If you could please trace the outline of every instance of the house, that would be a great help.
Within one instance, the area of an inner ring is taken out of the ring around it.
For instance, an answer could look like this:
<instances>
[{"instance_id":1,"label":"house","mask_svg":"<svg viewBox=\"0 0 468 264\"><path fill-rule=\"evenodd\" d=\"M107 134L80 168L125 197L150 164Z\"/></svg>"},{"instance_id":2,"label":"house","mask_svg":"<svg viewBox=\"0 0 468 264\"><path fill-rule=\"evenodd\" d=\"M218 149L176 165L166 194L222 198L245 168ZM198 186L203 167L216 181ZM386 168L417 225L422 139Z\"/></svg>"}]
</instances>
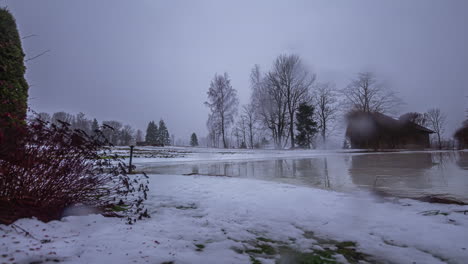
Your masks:
<instances>
[{"instance_id":1,"label":"house","mask_svg":"<svg viewBox=\"0 0 468 264\"><path fill-rule=\"evenodd\" d=\"M429 137L434 131L406 120L395 119L383 114L375 112L371 113L355 111L348 114L347 118L348 124L346 132L346 136L349 140L352 148L377 149L413 149L430 148L430 143Z\"/></svg>"}]
</instances>

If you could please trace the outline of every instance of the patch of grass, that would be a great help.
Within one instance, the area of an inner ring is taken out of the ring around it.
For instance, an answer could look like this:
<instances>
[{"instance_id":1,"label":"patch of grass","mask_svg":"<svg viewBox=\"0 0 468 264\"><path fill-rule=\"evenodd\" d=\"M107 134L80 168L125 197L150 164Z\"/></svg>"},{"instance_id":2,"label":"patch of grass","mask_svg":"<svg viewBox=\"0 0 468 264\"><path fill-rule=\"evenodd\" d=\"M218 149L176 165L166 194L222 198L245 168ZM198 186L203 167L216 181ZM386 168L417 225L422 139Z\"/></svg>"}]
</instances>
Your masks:
<instances>
[{"instance_id":1,"label":"patch of grass","mask_svg":"<svg viewBox=\"0 0 468 264\"><path fill-rule=\"evenodd\" d=\"M241 249L236 247L231 247L231 249L235 252L239 254L243 254L244 252L245 251Z\"/></svg>"},{"instance_id":2,"label":"patch of grass","mask_svg":"<svg viewBox=\"0 0 468 264\"><path fill-rule=\"evenodd\" d=\"M337 244L335 245L339 248L352 247L356 247L356 243L352 241L342 241L344 242L340 242Z\"/></svg>"},{"instance_id":3,"label":"patch of grass","mask_svg":"<svg viewBox=\"0 0 468 264\"><path fill-rule=\"evenodd\" d=\"M424 211L419 213L425 216L442 215L447 216L450 214L446 212L442 212L439 210L427 210L429 211Z\"/></svg>"},{"instance_id":4,"label":"patch of grass","mask_svg":"<svg viewBox=\"0 0 468 264\"><path fill-rule=\"evenodd\" d=\"M196 250L197 251L202 252L205 247L205 245L203 244L195 244Z\"/></svg>"},{"instance_id":5,"label":"patch of grass","mask_svg":"<svg viewBox=\"0 0 468 264\"><path fill-rule=\"evenodd\" d=\"M271 259L277 259L276 264L287 264L291 263L308 264L329 264L340 263L336 257L340 256L344 257L349 264L356 264L362 261L369 261L370 256L367 255L361 252L356 249L357 245L355 241L339 241L318 237L311 231L304 231L304 237L315 240L317 246L320 246L320 249L314 248L310 248L311 252L301 252L287 244L296 242L296 239L290 238L288 242L278 241L264 237L258 236L255 240L241 241L244 244L250 245L249 249L231 248L236 252L240 254L248 254L252 263L258 263L256 257L262 256L260 257Z\"/></svg>"},{"instance_id":6,"label":"patch of grass","mask_svg":"<svg viewBox=\"0 0 468 264\"><path fill-rule=\"evenodd\" d=\"M197 209L197 208L196 204L192 203L191 203L187 205L181 205L174 207L177 209L182 210Z\"/></svg>"},{"instance_id":7,"label":"patch of grass","mask_svg":"<svg viewBox=\"0 0 468 264\"><path fill-rule=\"evenodd\" d=\"M277 241L263 237L259 237L255 238L259 241L264 242L274 243L278 243L280 241Z\"/></svg>"},{"instance_id":8,"label":"patch of grass","mask_svg":"<svg viewBox=\"0 0 468 264\"><path fill-rule=\"evenodd\" d=\"M124 205L118 205L116 204L112 206L111 210L115 212L123 212L128 210L128 206Z\"/></svg>"},{"instance_id":9,"label":"patch of grass","mask_svg":"<svg viewBox=\"0 0 468 264\"><path fill-rule=\"evenodd\" d=\"M275 255L277 252L275 248L267 244L261 243L262 244L258 243L260 244L256 244L254 249L249 249L245 251L246 253L261 254L271 255Z\"/></svg>"},{"instance_id":10,"label":"patch of grass","mask_svg":"<svg viewBox=\"0 0 468 264\"><path fill-rule=\"evenodd\" d=\"M291 248L287 247L282 247L280 250L280 258L275 262L278 264L287 264L291 263L308 264L333 264L337 263L333 255L333 253L327 250L317 250L313 252L309 253L300 252Z\"/></svg>"},{"instance_id":11,"label":"patch of grass","mask_svg":"<svg viewBox=\"0 0 468 264\"><path fill-rule=\"evenodd\" d=\"M351 241L345 241L337 244L336 245L337 248L336 253L343 255L347 260L350 264L358 263L362 260L366 259L367 255L363 253L356 250L356 243Z\"/></svg>"},{"instance_id":12,"label":"patch of grass","mask_svg":"<svg viewBox=\"0 0 468 264\"><path fill-rule=\"evenodd\" d=\"M257 260L255 257L251 256L249 256L250 258L251 263L254 264L262 264L261 261Z\"/></svg>"},{"instance_id":13,"label":"patch of grass","mask_svg":"<svg viewBox=\"0 0 468 264\"><path fill-rule=\"evenodd\" d=\"M356 264L368 258L368 255L365 254L356 250L356 243L352 241L347 241L337 242L339 241L321 239L320 244L323 244L324 249L320 250L313 250L313 252L307 253L301 252L286 246L280 248L280 258L277 262L278 264L289 263L314 264L325 264L338 263L336 259L336 255L342 255L348 262L352 264Z\"/></svg>"}]
</instances>

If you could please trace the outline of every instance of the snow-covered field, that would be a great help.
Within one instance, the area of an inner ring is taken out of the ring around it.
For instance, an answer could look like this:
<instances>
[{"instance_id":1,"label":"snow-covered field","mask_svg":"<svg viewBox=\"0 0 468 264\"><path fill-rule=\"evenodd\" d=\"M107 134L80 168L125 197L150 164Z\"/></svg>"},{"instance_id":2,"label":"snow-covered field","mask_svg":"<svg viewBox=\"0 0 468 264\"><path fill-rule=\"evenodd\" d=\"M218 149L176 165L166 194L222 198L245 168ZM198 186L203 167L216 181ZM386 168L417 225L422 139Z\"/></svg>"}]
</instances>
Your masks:
<instances>
[{"instance_id":1,"label":"snow-covered field","mask_svg":"<svg viewBox=\"0 0 468 264\"><path fill-rule=\"evenodd\" d=\"M15 223L18 227L0 225L0 263L52 263L56 262L79 263L260 263L297 263L299 259L312 261L307 263L334 263L324 261L383 263L468 263L468 206L432 204L406 199L382 198L366 192L342 193L274 182L239 178L222 177L167 175L150 175L150 195L147 204L152 217L138 222L133 225L126 225L124 220L116 218L106 218L100 215L72 216L46 223L31 219L21 219ZM180 149L181 155L163 158L136 158L135 162L141 167L145 161L158 162L194 162L225 157L240 159L247 157L263 158L297 155L322 155L306 151L288 152L265 151L259 154L224 151ZM20 228L31 233L27 236ZM311 262L319 259L324 262Z\"/></svg>"}]
</instances>

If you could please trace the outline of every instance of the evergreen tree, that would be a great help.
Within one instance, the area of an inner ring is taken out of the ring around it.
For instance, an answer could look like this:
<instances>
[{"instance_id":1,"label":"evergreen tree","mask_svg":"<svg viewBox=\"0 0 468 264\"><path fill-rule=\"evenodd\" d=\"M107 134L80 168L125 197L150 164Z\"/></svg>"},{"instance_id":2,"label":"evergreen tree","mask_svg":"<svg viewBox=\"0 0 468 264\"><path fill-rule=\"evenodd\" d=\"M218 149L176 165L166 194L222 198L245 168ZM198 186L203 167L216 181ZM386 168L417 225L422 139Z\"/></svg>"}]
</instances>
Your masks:
<instances>
[{"instance_id":1,"label":"evergreen tree","mask_svg":"<svg viewBox=\"0 0 468 264\"><path fill-rule=\"evenodd\" d=\"M196 133L192 133L190 141L190 145L193 147L195 147L199 145L198 143L198 139Z\"/></svg>"},{"instance_id":2,"label":"evergreen tree","mask_svg":"<svg viewBox=\"0 0 468 264\"><path fill-rule=\"evenodd\" d=\"M158 128L154 121L150 121L147 128L145 139L146 144L151 145L158 145Z\"/></svg>"},{"instance_id":3,"label":"evergreen tree","mask_svg":"<svg viewBox=\"0 0 468 264\"><path fill-rule=\"evenodd\" d=\"M29 88L24 76L26 68L24 64L24 57L25 55L22 48L21 40L14 17L6 8L0 8L0 93L0 99L1 103L0 108L0 117L10 121L9 119L13 118L12 122L24 120L26 116L27 107L28 89Z\"/></svg>"},{"instance_id":4,"label":"evergreen tree","mask_svg":"<svg viewBox=\"0 0 468 264\"><path fill-rule=\"evenodd\" d=\"M296 128L298 132L296 139L297 139L297 144L301 147L310 148L314 135L318 132L317 127L317 122L313 120L314 114L314 107L306 103L300 103L296 116Z\"/></svg>"},{"instance_id":5,"label":"evergreen tree","mask_svg":"<svg viewBox=\"0 0 468 264\"><path fill-rule=\"evenodd\" d=\"M165 146L170 145L170 136L167 128L165 124L164 120L161 119L159 123L158 138L158 145L160 145Z\"/></svg>"},{"instance_id":6,"label":"evergreen tree","mask_svg":"<svg viewBox=\"0 0 468 264\"><path fill-rule=\"evenodd\" d=\"M24 55L20 37L14 17L6 8L0 7L0 147L0 159L2 159L7 155L14 151L20 144L20 137L22 133L21 127L26 124L24 121L26 117L28 93L28 85L24 77L26 68L24 64Z\"/></svg>"}]
</instances>

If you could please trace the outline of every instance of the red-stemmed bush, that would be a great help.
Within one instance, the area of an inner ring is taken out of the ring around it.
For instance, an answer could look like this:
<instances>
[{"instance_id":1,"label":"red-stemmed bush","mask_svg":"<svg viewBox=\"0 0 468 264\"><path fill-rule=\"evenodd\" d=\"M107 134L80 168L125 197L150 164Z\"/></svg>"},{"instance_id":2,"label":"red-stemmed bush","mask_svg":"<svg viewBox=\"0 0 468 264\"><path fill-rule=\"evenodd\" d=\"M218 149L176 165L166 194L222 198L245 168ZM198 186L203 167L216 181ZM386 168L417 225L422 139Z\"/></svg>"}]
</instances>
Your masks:
<instances>
[{"instance_id":1,"label":"red-stemmed bush","mask_svg":"<svg viewBox=\"0 0 468 264\"><path fill-rule=\"evenodd\" d=\"M84 206L96 209L104 214L126 216L128 223L133 223L138 218L149 216L144 208L143 202L147 197L148 185L147 175L128 175L126 166L117 155L113 155L110 147L100 130L93 131L93 135L88 135L80 130L72 130L67 122L55 125L37 119L24 126L17 140L15 150L0 155L0 223L9 224L20 218L35 217L42 221L60 219L67 208L74 206Z\"/></svg>"}]
</instances>

